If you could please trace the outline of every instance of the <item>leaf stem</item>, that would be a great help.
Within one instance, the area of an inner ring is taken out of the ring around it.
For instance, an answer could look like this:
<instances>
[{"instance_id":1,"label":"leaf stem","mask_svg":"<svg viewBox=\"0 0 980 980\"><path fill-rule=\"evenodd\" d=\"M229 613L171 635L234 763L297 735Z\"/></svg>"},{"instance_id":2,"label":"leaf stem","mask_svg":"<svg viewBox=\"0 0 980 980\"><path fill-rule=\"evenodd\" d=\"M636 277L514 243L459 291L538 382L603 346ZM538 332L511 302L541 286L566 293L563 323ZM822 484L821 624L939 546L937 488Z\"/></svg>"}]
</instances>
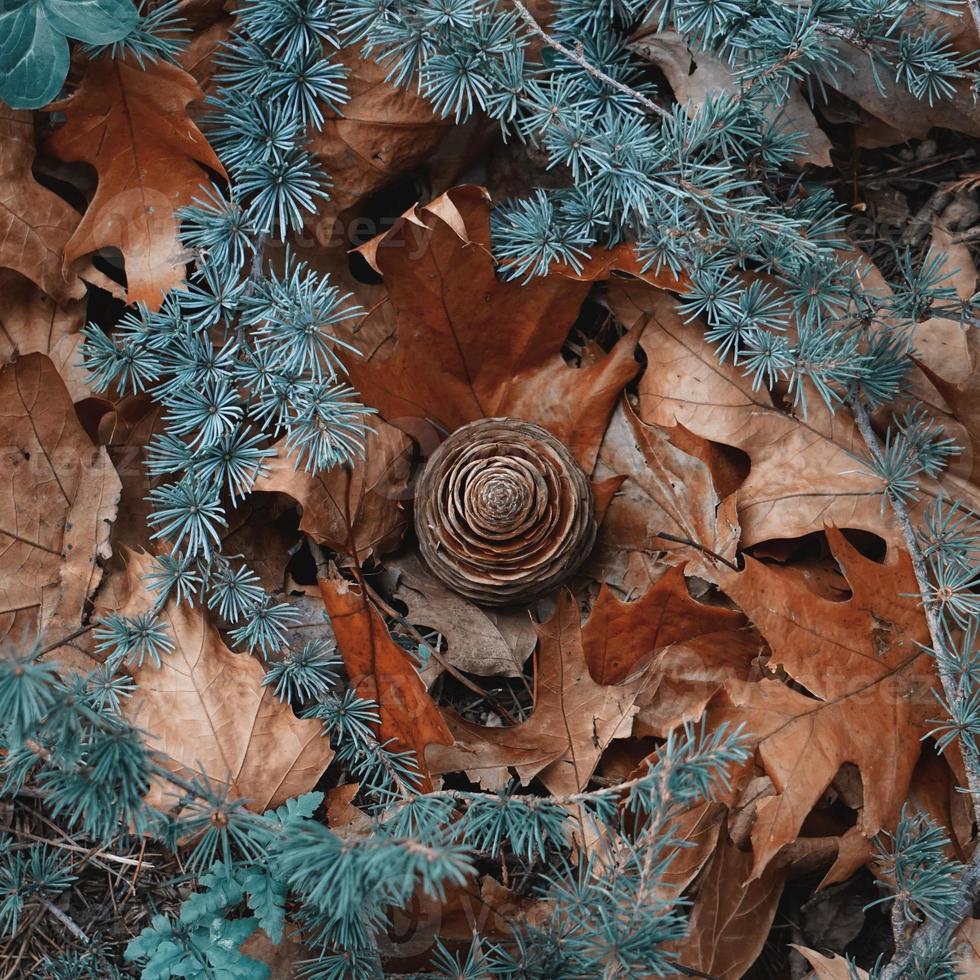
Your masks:
<instances>
[{"instance_id":1,"label":"leaf stem","mask_svg":"<svg viewBox=\"0 0 980 980\"><path fill-rule=\"evenodd\" d=\"M705 554L722 563L736 572L740 572L742 569L738 564L724 557L703 545L693 540L675 535L665 532L657 532L654 536L665 540L691 547Z\"/></svg>"}]
</instances>

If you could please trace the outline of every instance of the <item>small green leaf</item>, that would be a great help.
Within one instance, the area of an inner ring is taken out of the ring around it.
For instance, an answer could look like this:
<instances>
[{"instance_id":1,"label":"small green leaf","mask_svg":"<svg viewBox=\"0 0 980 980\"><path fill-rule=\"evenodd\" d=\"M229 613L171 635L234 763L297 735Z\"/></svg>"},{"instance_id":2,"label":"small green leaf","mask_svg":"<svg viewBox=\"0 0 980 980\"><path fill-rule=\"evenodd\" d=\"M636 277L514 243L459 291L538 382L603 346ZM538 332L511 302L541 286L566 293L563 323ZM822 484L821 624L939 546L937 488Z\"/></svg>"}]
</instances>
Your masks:
<instances>
[{"instance_id":1,"label":"small green leaf","mask_svg":"<svg viewBox=\"0 0 980 980\"><path fill-rule=\"evenodd\" d=\"M0 98L14 109L33 109L45 105L57 96L67 74L69 63L68 43L63 34L53 29L40 5L31 1L0 17L0 74Z\"/></svg>"},{"instance_id":2,"label":"small green leaf","mask_svg":"<svg viewBox=\"0 0 980 980\"><path fill-rule=\"evenodd\" d=\"M122 39L137 25L140 16L130 0L40 0L52 28L64 35L91 44L107 44Z\"/></svg>"},{"instance_id":3,"label":"small green leaf","mask_svg":"<svg viewBox=\"0 0 980 980\"><path fill-rule=\"evenodd\" d=\"M72 37L88 43L110 43L126 36L138 22L139 16L131 0L22 0L15 7L0 15L0 98L14 109L32 109L44 106L59 94L69 67L69 48L67 38Z\"/></svg>"}]
</instances>

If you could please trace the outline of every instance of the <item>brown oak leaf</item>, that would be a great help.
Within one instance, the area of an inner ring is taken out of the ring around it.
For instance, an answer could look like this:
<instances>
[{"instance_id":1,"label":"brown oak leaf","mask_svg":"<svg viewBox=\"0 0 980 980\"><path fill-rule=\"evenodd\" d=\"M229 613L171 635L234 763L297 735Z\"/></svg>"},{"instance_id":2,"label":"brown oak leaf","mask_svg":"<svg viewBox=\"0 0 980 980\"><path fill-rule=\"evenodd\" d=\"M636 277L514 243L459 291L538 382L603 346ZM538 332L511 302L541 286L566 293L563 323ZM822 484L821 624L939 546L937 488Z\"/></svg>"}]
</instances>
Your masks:
<instances>
[{"instance_id":1,"label":"brown oak leaf","mask_svg":"<svg viewBox=\"0 0 980 980\"><path fill-rule=\"evenodd\" d=\"M463 770L489 790L497 790L508 783L508 767L513 767L524 783L537 776L550 792L559 795L574 793L586 786L604 750L615 739L629 736L638 707L637 699L650 680L644 671L617 685L597 684L590 675L578 603L570 592L562 590L552 619L536 627L539 639L535 680L536 696L530 719L510 728L492 728L472 724L450 711L445 712L456 743L447 749L432 747L427 757L434 774Z\"/></svg>"},{"instance_id":2,"label":"brown oak leaf","mask_svg":"<svg viewBox=\"0 0 980 980\"><path fill-rule=\"evenodd\" d=\"M661 531L696 542L731 560L739 539L739 527L734 512L735 500L720 502L710 465L671 441L676 435L666 428L641 421L624 399L616 408L602 442L592 479L601 480L620 473L624 480L612 498L598 532L596 546L586 570L623 593L644 592L662 571L664 563L691 562L690 571L694 575L701 558L692 548L658 537Z\"/></svg>"},{"instance_id":3,"label":"brown oak leaf","mask_svg":"<svg viewBox=\"0 0 980 980\"><path fill-rule=\"evenodd\" d=\"M263 686L264 669L256 658L233 652L225 645L201 605L176 604L172 599L160 615L175 645L174 651L163 656L160 668L149 660L132 672L138 687L123 709L128 722L145 731L151 747L165 754L172 769L186 779L201 772L213 782L229 785L233 797L247 799L254 810L263 811L313 789L334 756L319 721L298 719L289 706L278 699L271 686ZM115 611L125 615L138 615L150 607L155 596L146 589L145 578L153 558L147 553L129 552L126 572L128 597ZM150 800L158 805L164 802L168 787L162 783L151 787Z\"/></svg>"},{"instance_id":4,"label":"brown oak leaf","mask_svg":"<svg viewBox=\"0 0 980 980\"><path fill-rule=\"evenodd\" d=\"M39 636L50 643L79 627L84 606L103 575L100 560L108 557L110 525L116 516L121 484L105 449L94 445L78 421L70 395L51 361L40 353L20 357L0 371L0 426L5 434L0 484L0 633L23 646Z\"/></svg>"},{"instance_id":5,"label":"brown oak leaf","mask_svg":"<svg viewBox=\"0 0 980 980\"><path fill-rule=\"evenodd\" d=\"M9 269L0 269L0 295L4 296L0 310L0 361L8 362L20 355L39 352L51 359L66 385L73 401L77 402L91 394L87 378L88 373L82 364L80 349L86 304L85 300L69 300L61 304L27 278Z\"/></svg>"},{"instance_id":6,"label":"brown oak leaf","mask_svg":"<svg viewBox=\"0 0 980 980\"><path fill-rule=\"evenodd\" d=\"M452 736L405 650L392 639L382 618L359 591L343 578L320 578L319 589L336 637L337 649L344 661L350 680L360 696L377 701L380 717L379 736L382 741L395 740L395 751L414 751L423 777L423 791L431 788L425 753L426 747L433 744L451 744Z\"/></svg>"},{"instance_id":7,"label":"brown oak leaf","mask_svg":"<svg viewBox=\"0 0 980 980\"><path fill-rule=\"evenodd\" d=\"M64 113L67 121L49 140L50 150L62 160L87 162L96 168L99 178L97 190L83 218L65 248L65 261L69 263L108 246L118 247L124 256L128 303L144 302L152 309L158 309L165 293L184 282L187 255L178 239L177 209L192 202L208 178L204 167L224 175L220 161L187 112L187 104L204 96L191 75L161 59L141 66L129 57L114 58L107 52L89 64L77 92L51 107Z\"/></svg>"},{"instance_id":8,"label":"brown oak leaf","mask_svg":"<svg viewBox=\"0 0 980 980\"><path fill-rule=\"evenodd\" d=\"M768 539L799 537L827 524L870 530L893 542L899 538L889 510L881 506L882 481L861 459L867 455L863 441L847 412L830 413L816 394L810 393L808 419L796 417L779 408L765 389L755 390L740 368L719 361L717 353L704 338L703 324L682 322L671 296L637 284L618 284L611 290L613 308L627 325L645 324L641 345L648 356L648 366L639 383L639 416L643 421L669 426L679 423L701 437L741 449L751 458L751 470L736 494L742 548Z\"/></svg>"},{"instance_id":9,"label":"brown oak leaf","mask_svg":"<svg viewBox=\"0 0 980 980\"><path fill-rule=\"evenodd\" d=\"M404 428L425 420L448 432L477 419L502 416L522 418L542 425L571 449L586 472L591 472L606 425L622 389L639 368L634 356L636 333L623 337L608 354L584 368L571 368L562 360L561 349L590 285L555 275L535 279L524 285L498 278L490 249L489 201L483 188L463 185L406 214L387 232L362 250L383 274L388 297L358 327L367 335L384 337L364 360L348 358L350 377L366 403L379 409L385 420Z\"/></svg>"},{"instance_id":10,"label":"brown oak leaf","mask_svg":"<svg viewBox=\"0 0 980 980\"><path fill-rule=\"evenodd\" d=\"M924 617L912 595L918 592L909 557L900 550L892 564L881 565L861 555L836 528L827 528L828 540L853 594L845 601L835 603L811 591L799 578L749 557L742 573L726 573L718 579L724 591L742 608L772 649L771 667L780 666L807 694L771 678L752 683L733 678L709 713L713 721L743 722L758 748L758 759L778 792L760 801L752 834L756 873L760 873L783 845L795 839L805 818L844 762L856 764L862 776L864 804L858 822L868 838L894 820L905 798L921 749L920 741L935 716L934 671L925 649L930 641Z\"/></svg>"},{"instance_id":11,"label":"brown oak leaf","mask_svg":"<svg viewBox=\"0 0 980 980\"><path fill-rule=\"evenodd\" d=\"M631 602L621 602L607 585L603 585L582 630L583 649L593 680L602 685L618 684L627 678L644 658L670 645L706 634L737 629L745 624L745 618L740 612L696 602L687 591L683 570L673 566L641 597Z\"/></svg>"}]
</instances>

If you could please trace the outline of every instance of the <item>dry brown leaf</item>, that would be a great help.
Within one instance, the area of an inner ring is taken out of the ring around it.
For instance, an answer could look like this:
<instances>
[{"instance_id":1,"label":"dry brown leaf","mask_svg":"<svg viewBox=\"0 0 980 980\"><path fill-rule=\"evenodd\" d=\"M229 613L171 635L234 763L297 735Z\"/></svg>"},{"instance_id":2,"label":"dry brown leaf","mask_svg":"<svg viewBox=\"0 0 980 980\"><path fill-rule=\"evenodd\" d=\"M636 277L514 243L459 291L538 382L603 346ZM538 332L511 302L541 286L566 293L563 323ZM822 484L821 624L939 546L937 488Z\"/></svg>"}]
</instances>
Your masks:
<instances>
[{"instance_id":1,"label":"dry brown leaf","mask_svg":"<svg viewBox=\"0 0 980 980\"><path fill-rule=\"evenodd\" d=\"M917 325L914 336L918 364L949 406L954 418L964 427L969 444L965 446L965 474L976 484L980 479L980 346L976 329L943 319L931 319ZM950 242L950 234L939 222L934 227L931 249L948 252L943 270L953 274L950 282L961 299L970 298L976 290L978 275L967 244Z\"/></svg>"},{"instance_id":2,"label":"dry brown leaf","mask_svg":"<svg viewBox=\"0 0 980 980\"><path fill-rule=\"evenodd\" d=\"M622 593L645 592L663 571L662 560L672 564L695 559L690 571L694 572L699 556L688 547L658 537L660 531L695 541L729 559L733 558L740 534L733 504L721 507L709 465L673 444L668 429L642 422L624 399L615 410L600 447L593 480L603 480L619 474L625 477L610 503L598 532L596 547L586 569Z\"/></svg>"},{"instance_id":3,"label":"dry brown leaf","mask_svg":"<svg viewBox=\"0 0 980 980\"><path fill-rule=\"evenodd\" d=\"M105 449L94 446L77 419L72 401L52 362L40 353L20 357L0 371L0 425L5 433L0 496L0 630L16 644L30 644L38 635L49 642L60 638L80 626L84 604L102 578L100 559L108 558L110 525L116 516L121 484Z\"/></svg>"},{"instance_id":4,"label":"dry brown leaf","mask_svg":"<svg viewBox=\"0 0 980 980\"><path fill-rule=\"evenodd\" d=\"M760 801L752 834L756 873L761 872L782 846L794 840L811 810L844 762L855 763L862 775L864 803L858 822L868 838L896 819L921 751L920 741L935 714L934 671L923 645L930 643L925 620L913 596L918 590L909 557L901 550L892 564L882 565L862 556L835 528L827 528L828 540L853 594L846 602L831 602L780 570L747 557L743 572L720 575L721 588L742 608L772 649L772 666L780 665L808 694L801 693L774 679L751 683L734 679L727 684L724 703L709 711L713 721L744 721L778 794Z\"/></svg>"},{"instance_id":5,"label":"dry brown leaf","mask_svg":"<svg viewBox=\"0 0 980 980\"><path fill-rule=\"evenodd\" d=\"M638 700L640 708L634 723L634 734L639 737L650 736L665 738L680 725L698 720L713 697L732 679L748 680L752 673L752 664L764 647L755 631L727 629L723 632L704 634L669 646L657 660L653 680Z\"/></svg>"},{"instance_id":6,"label":"dry brown leaf","mask_svg":"<svg viewBox=\"0 0 980 980\"><path fill-rule=\"evenodd\" d=\"M251 808L261 812L313 789L334 755L318 721L298 719L275 695L272 686L263 686L264 669L256 658L232 652L224 643L202 607L169 601L160 616L176 646L173 652L163 657L160 668L149 661L132 673L138 687L123 709L127 720L147 733L148 744L171 759L173 771L187 778L202 772L213 782L230 785L232 797L249 799ZM129 597L116 611L124 615L138 615L149 609L155 596L145 588L145 578L153 558L147 553L129 552L127 566ZM149 799L158 806L166 801L167 784L152 785Z\"/></svg>"},{"instance_id":7,"label":"dry brown leaf","mask_svg":"<svg viewBox=\"0 0 980 980\"><path fill-rule=\"evenodd\" d=\"M187 256L178 239L177 209L191 203L207 180L206 167L223 176L223 166L187 112L187 104L204 96L194 79L183 70L160 59L141 66L127 57L114 58L107 52L89 64L78 90L69 98L51 106L65 114L66 124L49 139L50 150L63 161L89 163L97 169L100 180L93 200L64 250L68 264L108 246L120 248L125 260L128 303L144 302L153 311L160 307L164 294L184 281Z\"/></svg>"},{"instance_id":8,"label":"dry brown leaf","mask_svg":"<svg viewBox=\"0 0 980 980\"><path fill-rule=\"evenodd\" d=\"M423 778L422 789L427 792L432 785L426 766L426 747L434 744L451 745L452 737L435 704L429 696L406 651L392 639L381 617L362 594L340 577L319 580L320 592L335 633L338 651L343 659L351 682L361 697L372 699L377 703L380 716L379 735L382 741L395 740L395 751L414 751Z\"/></svg>"},{"instance_id":9,"label":"dry brown leaf","mask_svg":"<svg viewBox=\"0 0 980 980\"><path fill-rule=\"evenodd\" d=\"M690 917L688 934L676 947L679 964L723 980L739 980L757 958L767 938L781 896L786 875L785 869L773 865L759 878L751 878L752 854L740 851L723 832L712 859L698 885L698 893Z\"/></svg>"},{"instance_id":10,"label":"dry brown leaf","mask_svg":"<svg viewBox=\"0 0 980 980\"><path fill-rule=\"evenodd\" d=\"M853 876L859 869L867 864L873 854L874 848L870 840L864 836L859 826L849 827L838 839L838 848L836 857L817 887L818 891L837 883L845 882Z\"/></svg>"},{"instance_id":11,"label":"dry brown leaf","mask_svg":"<svg viewBox=\"0 0 980 980\"><path fill-rule=\"evenodd\" d=\"M31 173L35 154L33 113L13 110L0 102L0 179L3 189L3 200L0 204L0 268L15 270L31 280L58 304L79 299L85 295L85 285L80 275L105 284L104 279L88 262L76 272L67 267L64 256L66 245L78 226L81 216L61 198L37 182Z\"/></svg>"},{"instance_id":12,"label":"dry brown leaf","mask_svg":"<svg viewBox=\"0 0 980 980\"><path fill-rule=\"evenodd\" d=\"M610 415L622 389L637 371L634 333L625 337L599 362L577 370L566 365L559 353L590 286L557 276L538 278L523 286L498 279L490 252L489 203L484 190L464 185L405 215L387 233L364 250L384 275L388 299L373 311L359 329L386 338L363 360L351 357L348 364L352 381L366 403L379 409L386 420L405 429L426 420L449 432L472 420L509 415L541 424L572 450L583 469L590 473ZM379 332L376 319L385 325Z\"/></svg>"},{"instance_id":13,"label":"dry brown leaf","mask_svg":"<svg viewBox=\"0 0 980 980\"><path fill-rule=\"evenodd\" d=\"M81 329L84 323L86 301L70 300L60 305L27 278L9 269L0 269L0 296L4 297L0 311L0 361L7 363L19 355L38 353L46 355L56 367L74 403L92 394L87 379L87 372L81 364Z\"/></svg>"},{"instance_id":14,"label":"dry brown leaf","mask_svg":"<svg viewBox=\"0 0 980 980\"><path fill-rule=\"evenodd\" d=\"M687 591L683 570L674 566L640 598L630 602L622 602L607 585L602 586L582 632L583 649L593 680L602 685L618 684L625 680L642 660L665 647L706 634L737 629L745 624L745 617L740 612L696 602Z\"/></svg>"},{"instance_id":15,"label":"dry brown leaf","mask_svg":"<svg viewBox=\"0 0 980 980\"><path fill-rule=\"evenodd\" d=\"M956 93L951 97L935 100L933 104L914 96L904 84L897 83L890 74L873 69L869 55L859 47L844 41L834 42L835 54L843 63L826 79L830 85L895 130L898 138L894 141L925 138L933 127L939 127L972 136L980 136L980 113L971 93L969 82L956 84Z\"/></svg>"},{"instance_id":16,"label":"dry brown leaf","mask_svg":"<svg viewBox=\"0 0 980 980\"><path fill-rule=\"evenodd\" d=\"M701 801L672 818L664 830L664 834L679 842L663 874L659 876L655 892L657 896L672 901L680 897L714 855L725 821L726 807L717 801ZM649 770L645 763L634 772L632 776L640 776Z\"/></svg>"},{"instance_id":17,"label":"dry brown leaf","mask_svg":"<svg viewBox=\"0 0 980 980\"><path fill-rule=\"evenodd\" d=\"M160 480L151 478L145 467L145 447L150 438L165 428L163 408L144 395L124 397L100 418L98 429L99 443L106 447L122 483L122 491L119 516L113 527L112 540L114 544L123 544L130 548L141 547L154 550L149 538L151 530L147 520L151 509L146 498L149 491Z\"/></svg>"},{"instance_id":18,"label":"dry brown leaf","mask_svg":"<svg viewBox=\"0 0 980 980\"><path fill-rule=\"evenodd\" d=\"M281 442L276 447L278 455L266 463L266 471L256 480L255 490L284 493L298 503L302 510L300 529L321 544L361 565L369 556L381 557L399 544L407 522L404 503L410 496L409 487L413 448L412 440L398 429L376 419L366 442L365 456L348 467L335 466L314 475L294 467L295 460L287 455Z\"/></svg>"},{"instance_id":19,"label":"dry brown leaf","mask_svg":"<svg viewBox=\"0 0 980 980\"><path fill-rule=\"evenodd\" d=\"M638 56L657 65L665 74L678 102L687 104L688 113L693 116L704 104L709 94L738 94L740 85L731 68L723 61L704 51L691 52L684 37L676 32L641 29L631 40L629 46ZM822 167L831 166L830 150L831 141L822 130L798 87L794 85L786 102L782 106L770 105L765 114L776 129L802 134L802 152L794 160L801 165L809 163Z\"/></svg>"},{"instance_id":20,"label":"dry brown leaf","mask_svg":"<svg viewBox=\"0 0 980 980\"><path fill-rule=\"evenodd\" d=\"M779 409L765 390L755 391L740 369L719 362L715 351L705 339L701 323L684 323L676 312L674 299L663 293L634 284L618 284L612 292L614 309L627 325L646 324L641 343L648 357L648 366L639 382L640 400L639 415L642 420L668 426L680 423L700 437L740 448L751 457L751 471L736 495L743 548L771 538L795 538L819 529L826 523L869 530L892 542L899 539L890 511L881 506L882 479L860 460L867 452L853 422L845 412L831 413L814 393L809 399L810 415L805 421Z\"/></svg>"},{"instance_id":21,"label":"dry brown leaf","mask_svg":"<svg viewBox=\"0 0 980 980\"><path fill-rule=\"evenodd\" d=\"M432 575L415 555L410 554L387 562L385 567L399 577L394 597L408 605L407 619L414 625L438 630L446 640L447 648L442 654L442 658L457 669L483 676L519 676L536 643L536 634L529 612L525 609L497 609L483 608L453 592Z\"/></svg>"},{"instance_id":22,"label":"dry brown leaf","mask_svg":"<svg viewBox=\"0 0 980 980\"><path fill-rule=\"evenodd\" d=\"M426 756L434 774L463 770L488 790L498 790L509 782L507 767L513 767L525 784L536 775L552 794L561 795L577 792L586 786L605 748L614 739L630 736L638 698L649 680L644 672L619 685L599 685L591 678L584 648L582 624L577 602L570 592L562 590L552 619L536 627L540 643L537 660L535 704L529 719L510 728L490 728L469 723L450 711L445 712L456 743L448 748L433 747Z\"/></svg>"},{"instance_id":23,"label":"dry brown leaf","mask_svg":"<svg viewBox=\"0 0 980 980\"><path fill-rule=\"evenodd\" d=\"M969 327L947 317L934 317L916 323L912 337L918 363L950 385L963 385L973 373L967 338L972 332ZM944 285L953 288L960 300L969 300L977 291L978 272L972 258L969 246L966 242L952 242L952 234L938 217L934 222L927 261L939 258L941 274L949 276Z\"/></svg>"},{"instance_id":24,"label":"dry brown leaf","mask_svg":"<svg viewBox=\"0 0 980 980\"><path fill-rule=\"evenodd\" d=\"M427 159L453 127L451 120L437 117L428 101L411 86L402 87L384 80L389 70L370 57L364 57L359 47L345 47L332 59L350 70L345 82L350 97L340 113L326 118L311 134L311 151L330 175L333 187L329 201L321 207L313 231L321 245L338 243L338 230L335 226L338 216ZM346 246L347 236L341 233L340 244Z\"/></svg>"}]
</instances>

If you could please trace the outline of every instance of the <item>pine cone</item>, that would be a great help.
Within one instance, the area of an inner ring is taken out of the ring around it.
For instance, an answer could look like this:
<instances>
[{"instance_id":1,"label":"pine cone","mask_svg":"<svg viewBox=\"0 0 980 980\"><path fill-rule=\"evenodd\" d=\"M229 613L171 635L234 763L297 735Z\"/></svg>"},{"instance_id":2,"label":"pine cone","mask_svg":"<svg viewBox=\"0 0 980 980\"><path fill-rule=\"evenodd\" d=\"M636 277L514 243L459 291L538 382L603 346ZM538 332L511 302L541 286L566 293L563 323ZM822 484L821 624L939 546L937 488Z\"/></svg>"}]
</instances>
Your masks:
<instances>
[{"instance_id":1,"label":"pine cone","mask_svg":"<svg viewBox=\"0 0 980 980\"><path fill-rule=\"evenodd\" d=\"M415 525L421 552L433 573L453 590L481 604L498 605L528 601L555 587L580 565L592 548L597 533L591 484L567 448L540 426L514 418L488 418L458 428L431 456L418 482L415 506Z\"/></svg>"}]
</instances>

